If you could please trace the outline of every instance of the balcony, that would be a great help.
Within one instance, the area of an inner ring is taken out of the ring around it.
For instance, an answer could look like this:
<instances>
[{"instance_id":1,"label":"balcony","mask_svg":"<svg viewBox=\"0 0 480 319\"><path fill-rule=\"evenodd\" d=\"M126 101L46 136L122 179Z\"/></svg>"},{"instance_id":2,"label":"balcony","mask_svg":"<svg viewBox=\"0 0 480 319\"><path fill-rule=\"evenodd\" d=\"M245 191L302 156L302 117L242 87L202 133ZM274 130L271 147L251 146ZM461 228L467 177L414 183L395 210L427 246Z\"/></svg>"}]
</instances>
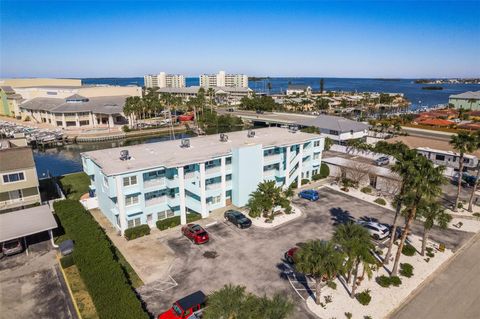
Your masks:
<instances>
[{"instance_id":1,"label":"balcony","mask_svg":"<svg viewBox=\"0 0 480 319\"><path fill-rule=\"evenodd\" d=\"M213 190L220 189L221 187L221 183L212 183L214 184L210 184L206 185L206 190Z\"/></svg>"},{"instance_id":2,"label":"balcony","mask_svg":"<svg viewBox=\"0 0 480 319\"><path fill-rule=\"evenodd\" d=\"M163 196L161 196L148 199L145 199L145 206L148 207L156 205L163 204L167 202L167 196L165 195Z\"/></svg>"},{"instance_id":3,"label":"balcony","mask_svg":"<svg viewBox=\"0 0 480 319\"><path fill-rule=\"evenodd\" d=\"M166 186L166 183L165 178L156 178L152 179L146 180L144 182L144 188L149 188L156 187L161 188Z\"/></svg>"},{"instance_id":4,"label":"balcony","mask_svg":"<svg viewBox=\"0 0 480 319\"><path fill-rule=\"evenodd\" d=\"M35 203L40 202L40 198L38 194L36 195L28 196L20 198L5 200L7 201L0 201L0 209L5 209L19 206L30 205Z\"/></svg>"},{"instance_id":5,"label":"balcony","mask_svg":"<svg viewBox=\"0 0 480 319\"><path fill-rule=\"evenodd\" d=\"M205 172L206 176L212 175L216 175L220 173L221 171L221 166L214 166L212 167L206 168Z\"/></svg>"},{"instance_id":6,"label":"balcony","mask_svg":"<svg viewBox=\"0 0 480 319\"><path fill-rule=\"evenodd\" d=\"M264 164L270 164L280 162L282 159L282 154L270 154L265 156L264 157Z\"/></svg>"}]
</instances>

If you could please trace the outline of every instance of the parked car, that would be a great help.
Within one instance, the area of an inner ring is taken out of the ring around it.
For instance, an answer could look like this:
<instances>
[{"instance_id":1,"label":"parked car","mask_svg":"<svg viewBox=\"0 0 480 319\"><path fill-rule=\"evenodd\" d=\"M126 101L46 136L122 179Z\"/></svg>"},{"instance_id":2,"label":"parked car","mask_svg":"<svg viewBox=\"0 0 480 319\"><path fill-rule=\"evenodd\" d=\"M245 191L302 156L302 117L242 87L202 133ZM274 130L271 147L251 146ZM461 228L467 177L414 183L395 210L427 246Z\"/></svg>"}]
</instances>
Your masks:
<instances>
[{"instance_id":1,"label":"parked car","mask_svg":"<svg viewBox=\"0 0 480 319\"><path fill-rule=\"evenodd\" d=\"M300 192L299 193L299 197L312 201L315 201L319 199L319 195L318 191L311 189L307 190L304 190Z\"/></svg>"},{"instance_id":2,"label":"parked car","mask_svg":"<svg viewBox=\"0 0 480 319\"><path fill-rule=\"evenodd\" d=\"M476 176L470 175L466 173L463 173L462 176L462 186L465 187L473 187L475 184L476 186ZM457 173L452 179L452 183L455 185L458 185L459 174Z\"/></svg>"},{"instance_id":3,"label":"parked car","mask_svg":"<svg viewBox=\"0 0 480 319\"><path fill-rule=\"evenodd\" d=\"M228 108L227 111L229 112L233 112L236 110L233 108Z\"/></svg>"},{"instance_id":4,"label":"parked car","mask_svg":"<svg viewBox=\"0 0 480 319\"><path fill-rule=\"evenodd\" d=\"M14 239L2 243L1 246L1 251L3 256L9 256L17 254L22 252L24 249L21 239Z\"/></svg>"},{"instance_id":5,"label":"parked car","mask_svg":"<svg viewBox=\"0 0 480 319\"><path fill-rule=\"evenodd\" d=\"M182 227L182 233L193 242L196 244L203 244L208 242L209 240L209 236L206 230L203 229L200 225L196 224L188 224Z\"/></svg>"},{"instance_id":6,"label":"parked car","mask_svg":"<svg viewBox=\"0 0 480 319\"><path fill-rule=\"evenodd\" d=\"M363 227L367 229L373 239L374 238L375 240L379 240L387 238L389 235L391 230L389 225L382 224L377 222L369 221L358 221L358 224L362 225Z\"/></svg>"},{"instance_id":7,"label":"parked car","mask_svg":"<svg viewBox=\"0 0 480 319\"><path fill-rule=\"evenodd\" d=\"M158 315L158 319L191 319L198 318L201 314L206 304L206 295L201 291L197 291L183 298L176 301L169 310Z\"/></svg>"},{"instance_id":8,"label":"parked car","mask_svg":"<svg viewBox=\"0 0 480 319\"><path fill-rule=\"evenodd\" d=\"M384 156L380 157L375 160L375 164L378 166L385 166L389 164L390 162L389 158Z\"/></svg>"},{"instance_id":9,"label":"parked car","mask_svg":"<svg viewBox=\"0 0 480 319\"><path fill-rule=\"evenodd\" d=\"M262 110L256 110L256 113L259 114L264 114L264 111Z\"/></svg>"},{"instance_id":10,"label":"parked car","mask_svg":"<svg viewBox=\"0 0 480 319\"><path fill-rule=\"evenodd\" d=\"M239 228L248 228L250 227L252 223L250 219L240 212L235 210L227 210L224 214L225 219L233 224Z\"/></svg>"}]
</instances>

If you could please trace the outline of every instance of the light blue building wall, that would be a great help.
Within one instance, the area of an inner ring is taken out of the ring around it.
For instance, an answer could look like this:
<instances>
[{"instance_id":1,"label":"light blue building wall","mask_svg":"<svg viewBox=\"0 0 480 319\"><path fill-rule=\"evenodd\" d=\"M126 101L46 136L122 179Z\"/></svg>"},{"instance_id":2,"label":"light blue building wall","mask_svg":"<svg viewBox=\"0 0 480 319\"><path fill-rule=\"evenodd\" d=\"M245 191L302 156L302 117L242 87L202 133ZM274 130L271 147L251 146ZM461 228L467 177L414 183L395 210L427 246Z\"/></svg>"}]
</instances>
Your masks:
<instances>
[{"instance_id":1,"label":"light blue building wall","mask_svg":"<svg viewBox=\"0 0 480 319\"><path fill-rule=\"evenodd\" d=\"M321 136L297 132L298 136L285 136L294 141L280 142L276 145L263 146L261 138L248 139L243 143L223 144L225 151L220 154L207 154L204 159L175 165L162 165L160 160L158 165L150 166L156 160L147 156L148 167L141 166L116 173L105 173L111 171L109 160L104 159L100 160L97 151L82 154L84 171L90 176L91 181L90 190L97 199L99 208L112 224L123 234L125 229L143 224L147 224L154 228L156 221L175 216L181 216L182 223L186 223L186 213L200 214L205 218L212 211L232 204L240 208L248 202L249 196L257 187L260 182L267 180L275 180L277 185L286 188L294 183L300 187L302 179L311 179L314 174L319 173L324 140ZM169 147L178 147L172 142L160 142L155 146L167 153ZM195 148L196 138L192 138L192 151L203 152L202 148ZM280 134L286 134L284 129L275 128ZM234 137L243 133L236 131ZM205 148L205 153L214 152ZM138 150L132 151L139 157Z\"/></svg>"}]
</instances>

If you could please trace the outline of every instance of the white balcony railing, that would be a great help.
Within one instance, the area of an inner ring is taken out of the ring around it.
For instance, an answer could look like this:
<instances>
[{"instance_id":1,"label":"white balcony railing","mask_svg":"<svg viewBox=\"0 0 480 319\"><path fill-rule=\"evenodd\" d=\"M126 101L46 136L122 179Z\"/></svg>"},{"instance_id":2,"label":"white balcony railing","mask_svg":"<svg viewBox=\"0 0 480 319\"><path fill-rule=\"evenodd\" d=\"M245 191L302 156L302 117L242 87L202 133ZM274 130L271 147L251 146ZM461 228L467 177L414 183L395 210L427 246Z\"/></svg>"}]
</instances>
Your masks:
<instances>
[{"instance_id":1,"label":"white balcony railing","mask_svg":"<svg viewBox=\"0 0 480 319\"><path fill-rule=\"evenodd\" d=\"M148 199L145 200L145 206L147 206L147 207L159 204L162 204L167 202L167 197L165 194L164 196L156 197Z\"/></svg>"},{"instance_id":2,"label":"white balcony railing","mask_svg":"<svg viewBox=\"0 0 480 319\"><path fill-rule=\"evenodd\" d=\"M9 206L24 205L32 204L36 202L40 202L40 200L39 195L31 195L33 196L28 196L20 198L6 200L4 201L0 201L0 207L4 208L5 207Z\"/></svg>"},{"instance_id":3,"label":"white balcony railing","mask_svg":"<svg viewBox=\"0 0 480 319\"><path fill-rule=\"evenodd\" d=\"M144 182L144 186L145 188L156 187L162 187L166 185L166 183L165 178L154 178L156 179L152 179L146 180Z\"/></svg>"},{"instance_id":4,"label":"white balcony railing","mask_svg":"<svg viewBox=\"0 0 480 319\"><path fill-rule=\"evenodd\" d=\"M212 190L219 189L221 187L221 183L216 183L212 184L206 185L206 190Z\"/></svg>"}]
</instances>

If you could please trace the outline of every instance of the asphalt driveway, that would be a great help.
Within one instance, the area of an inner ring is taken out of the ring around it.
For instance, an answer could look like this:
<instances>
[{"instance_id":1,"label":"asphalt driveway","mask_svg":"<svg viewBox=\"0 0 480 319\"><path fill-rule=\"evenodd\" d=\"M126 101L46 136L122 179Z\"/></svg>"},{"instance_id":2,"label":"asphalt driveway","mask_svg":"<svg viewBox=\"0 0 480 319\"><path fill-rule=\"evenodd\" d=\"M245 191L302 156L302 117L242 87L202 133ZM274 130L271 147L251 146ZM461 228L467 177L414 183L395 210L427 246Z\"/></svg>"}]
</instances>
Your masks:
<instances>
[{"instance_id":1,"label":"asphalt driveway","mask_svg":"<svg viewBox=\"0 0 480 319\"><path fill-rule=\"evenodd\" d=\"M291 297L297 308L293 318L315 318L308 310L282 274L284 268L283 253L298 243L314 239L330 239L337 224L364 217L372 218L390 224L393 220L393 212L384 208L323 187L319 192L321 199L315 203L295 198L294 203L304 211L302 216L275 229L252 228L241 230L222 220L207 228L211 239L209 243L201 246L194 245L181 235L180 231L170 233L165 237L158 239L175 252L175 259L170 272L171 277L148 284L138 289L150 312L156 314L166 309L176 300L197 290L202 290L207 294L229 283L244 285L250 291L260 295L273 295L275 291ZM450 248L456 249L473 234L460 231L449 230L444 232L434 229L431 236L432 240L441 240ZM421 232L421 224L415 224L413 232Z\"/></svg>"},{"instance_id":2,"label":"asphalt driveway","mask_svg":"<svg viewBox=\"0 0 480 319\"><path fill-rule=\"evenodd\" d=\"M30 246L30 252L28 256L24 253L13 256L3 258L0 262L0 318L10 319L11 318L21 319L34 318L48 318L65 319L76 318L67 290L55 258L55 251L48 247L49 241Z\"/></svg>"}]
</instances>

